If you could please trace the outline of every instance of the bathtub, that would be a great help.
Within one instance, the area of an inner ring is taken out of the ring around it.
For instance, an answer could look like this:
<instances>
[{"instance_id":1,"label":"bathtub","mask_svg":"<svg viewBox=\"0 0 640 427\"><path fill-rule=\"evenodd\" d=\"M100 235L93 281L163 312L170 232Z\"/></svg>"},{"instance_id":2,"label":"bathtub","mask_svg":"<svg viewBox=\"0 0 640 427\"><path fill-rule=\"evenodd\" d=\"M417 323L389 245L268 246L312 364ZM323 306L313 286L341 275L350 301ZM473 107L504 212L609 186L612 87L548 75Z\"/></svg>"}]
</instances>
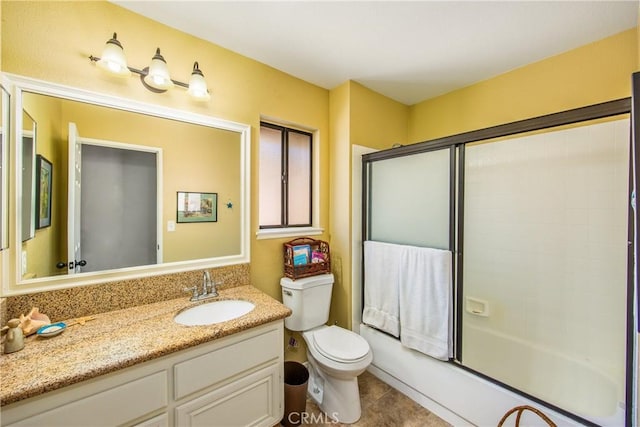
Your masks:
<instances>
[{"instance_id":1,"label":"bathtub","mask_svg":"<svg viewBox=\"0 0 640 427\"><path fill-rule=\"evenodd\" d=\"M496 425L502 415L515 406L528 404L542 410L559 426L577 426L582 424L540 404L465 370L452 363L439 361L402 346L398 340L373 328L360 324L360 333L370 344L374 357L370 371L453 425ZM623 388L602 373L578 361L557 355L482 328L470 327L466 330L465 344L496 349L509 357L498 363L491 356L467 360L464 364L473 363L476 369L514 384L524 376L526 390L519 386L522 391L531 391L542 378L535 374L537 369L547 370L555 376L560 375L570 377L566 386L542 384L547 396L536 395L542 400L556 402L557 406L600 425L607 426L624 426L624 409L620 401ZM504 360L519 360L518 364L507 364ZM522 369L525 362L530 364L528 369Z\"/></svg>"},{"instance_id":2,"label":"bathtub","mask_svg":"<svg viewBox=\"0 0 640 427\"><path fill-rule=\"evenodd\" d=\"M463 354L462 361L464 365L525 392L582 417L590 419L608 419L615 416L624 401L624 387L602 372L598 371L594 366L512 336L481 327L473 326L466 324L463 331ZM491 349L491 352L475 351L465 352L464 348Z\"/></svg>"}]
</instances>

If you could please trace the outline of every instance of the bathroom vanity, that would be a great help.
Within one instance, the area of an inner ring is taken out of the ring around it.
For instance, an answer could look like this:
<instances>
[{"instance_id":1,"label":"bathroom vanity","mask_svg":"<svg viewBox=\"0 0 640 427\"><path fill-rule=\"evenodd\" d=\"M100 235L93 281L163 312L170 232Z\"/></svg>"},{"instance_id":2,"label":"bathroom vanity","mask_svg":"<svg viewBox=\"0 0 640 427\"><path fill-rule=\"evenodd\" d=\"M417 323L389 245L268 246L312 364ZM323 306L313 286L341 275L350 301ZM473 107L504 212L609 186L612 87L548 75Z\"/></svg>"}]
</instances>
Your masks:
<instances>
[{"instance_id":1,"label":"bathroom vanity","mask_svg":"<svg viewBox=\"0 0 640 427\"><path fill-rule=\"evenodd\" d=\"M220 299L241 299L255 303L255 309L238 319L207 326L185 326L177 324L173 318L182 309L193 306L186 297L98 315L96 319L83 325L73 326L57 337L47 338L30 337L24 350L0 357L0 370L2 377L0 388L2 426L37 425L127 425L136 426L205 425L242 425L273 426L281 420L283 409L283 319L291 313L286 307L251 286L242 286L221 291Z\"/></svg>"}]
</instances>

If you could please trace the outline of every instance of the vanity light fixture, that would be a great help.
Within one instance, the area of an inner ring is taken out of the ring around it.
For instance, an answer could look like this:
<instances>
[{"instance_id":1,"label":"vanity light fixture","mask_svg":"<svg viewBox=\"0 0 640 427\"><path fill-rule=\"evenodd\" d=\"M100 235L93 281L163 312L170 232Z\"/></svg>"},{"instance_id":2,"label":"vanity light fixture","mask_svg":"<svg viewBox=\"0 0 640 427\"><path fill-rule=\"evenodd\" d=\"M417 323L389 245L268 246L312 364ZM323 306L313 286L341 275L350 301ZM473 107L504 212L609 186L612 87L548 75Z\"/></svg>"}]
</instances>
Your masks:
<instances>
[{"instance_id":1,"label":"vanity light fixture","mask_svg":"<svg viewBox=\"0 0 640 427\"><path fill-rule=\"evenodd\" d=\"M157 48L149 66L146 70L148 74L142 78L147 85L160 91L166 91L174 86L173 81L171 80L167 64L164 58L160 53L160 48Z\"/></svg>"},{"instance_id":2,"label":"vanity light fixture","mask_svg":"<svg viewBox=\"0 0 640 427\"><path fill-rule=\"evenodd\" d=\"M206 101L210 99L210 95L202 72L199 68L198 62L194 62L192 73L188 84L175 80L171 79L166 61L160 52L160 48L157 48L149 66L142 69L138 69L128 66L122 45L117 39L117 35L115 32L112 38L108 40L104 49L101 57L89 56L90 61L94 62L102 69L111 74L124 77L130 76L133 73L138 74L144 87L153 92L158 93L163 93L175 86L179 86L187 89L187 93L194 99L202 101Z\"/></svg>"},{"instance_id":3,"label":"vanity light fixture","mask_svg":"<svg viewBox=\"0 0 640 427\"><path fill-rule=\"evenodd\" d=\"M117 39L117 35L115 32L112 38L108 40L102 54L102 58L95 58L99 67L104 70L110 73L121 76L130 76L131 72L128 67L121 43Z\"/></svg>"}]
</instances>

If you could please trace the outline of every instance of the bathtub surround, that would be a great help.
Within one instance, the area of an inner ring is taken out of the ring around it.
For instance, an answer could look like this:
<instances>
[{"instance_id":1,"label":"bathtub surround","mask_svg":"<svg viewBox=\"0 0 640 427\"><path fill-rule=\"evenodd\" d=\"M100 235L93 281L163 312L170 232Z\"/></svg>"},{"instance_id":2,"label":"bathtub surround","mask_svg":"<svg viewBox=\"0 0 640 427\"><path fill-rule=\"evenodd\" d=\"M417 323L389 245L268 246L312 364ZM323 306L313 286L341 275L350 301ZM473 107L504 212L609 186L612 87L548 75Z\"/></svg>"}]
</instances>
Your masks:
<instances>
[{"instance_id":1,"label":"bathtub surround","mask_svg":"<svg viewBox=\"0 0 640 427\"><path fill-rule=\"evenodd\" d=\"M56 321L85 316L117 310L174 299L189 295L183 289L195 285L202 286L203 270L192 271L140 278L131 280L117 281L102 284L56 290L8 297L3 299L1 313L5 315L2 319L2 324L6 324L6 320L28 313L32 307L38 307L42 313L47 314L52 321ZM223 289L250 284L249 263L209 269L212 279L219 283L218 289Z\"/></svg>"}]
</instances>

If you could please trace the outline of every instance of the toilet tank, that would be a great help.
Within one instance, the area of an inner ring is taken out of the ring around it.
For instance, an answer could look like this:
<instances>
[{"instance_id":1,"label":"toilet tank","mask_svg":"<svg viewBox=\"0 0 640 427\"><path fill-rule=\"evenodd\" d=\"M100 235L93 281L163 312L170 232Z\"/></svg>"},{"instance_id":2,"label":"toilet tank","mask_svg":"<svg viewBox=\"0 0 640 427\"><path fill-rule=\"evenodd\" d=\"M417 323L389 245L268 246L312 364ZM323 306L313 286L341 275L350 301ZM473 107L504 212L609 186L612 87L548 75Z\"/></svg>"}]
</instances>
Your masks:
<instances>
[{"instance_id":1,"label":"toilet tank","mask_svg":"<svg viewBox=\"0 0 640 427\"><path fill-rule=\"evenodd\" d=\"M292 315L285 319L285 325L287 329L294 331L305 331L327 323L331 300L332 287L334 280L333 274L323 274L295 280L285 277L282 278L280 282L282 289L283 304L292 310Z\"/></svg>"}]
</instances>

